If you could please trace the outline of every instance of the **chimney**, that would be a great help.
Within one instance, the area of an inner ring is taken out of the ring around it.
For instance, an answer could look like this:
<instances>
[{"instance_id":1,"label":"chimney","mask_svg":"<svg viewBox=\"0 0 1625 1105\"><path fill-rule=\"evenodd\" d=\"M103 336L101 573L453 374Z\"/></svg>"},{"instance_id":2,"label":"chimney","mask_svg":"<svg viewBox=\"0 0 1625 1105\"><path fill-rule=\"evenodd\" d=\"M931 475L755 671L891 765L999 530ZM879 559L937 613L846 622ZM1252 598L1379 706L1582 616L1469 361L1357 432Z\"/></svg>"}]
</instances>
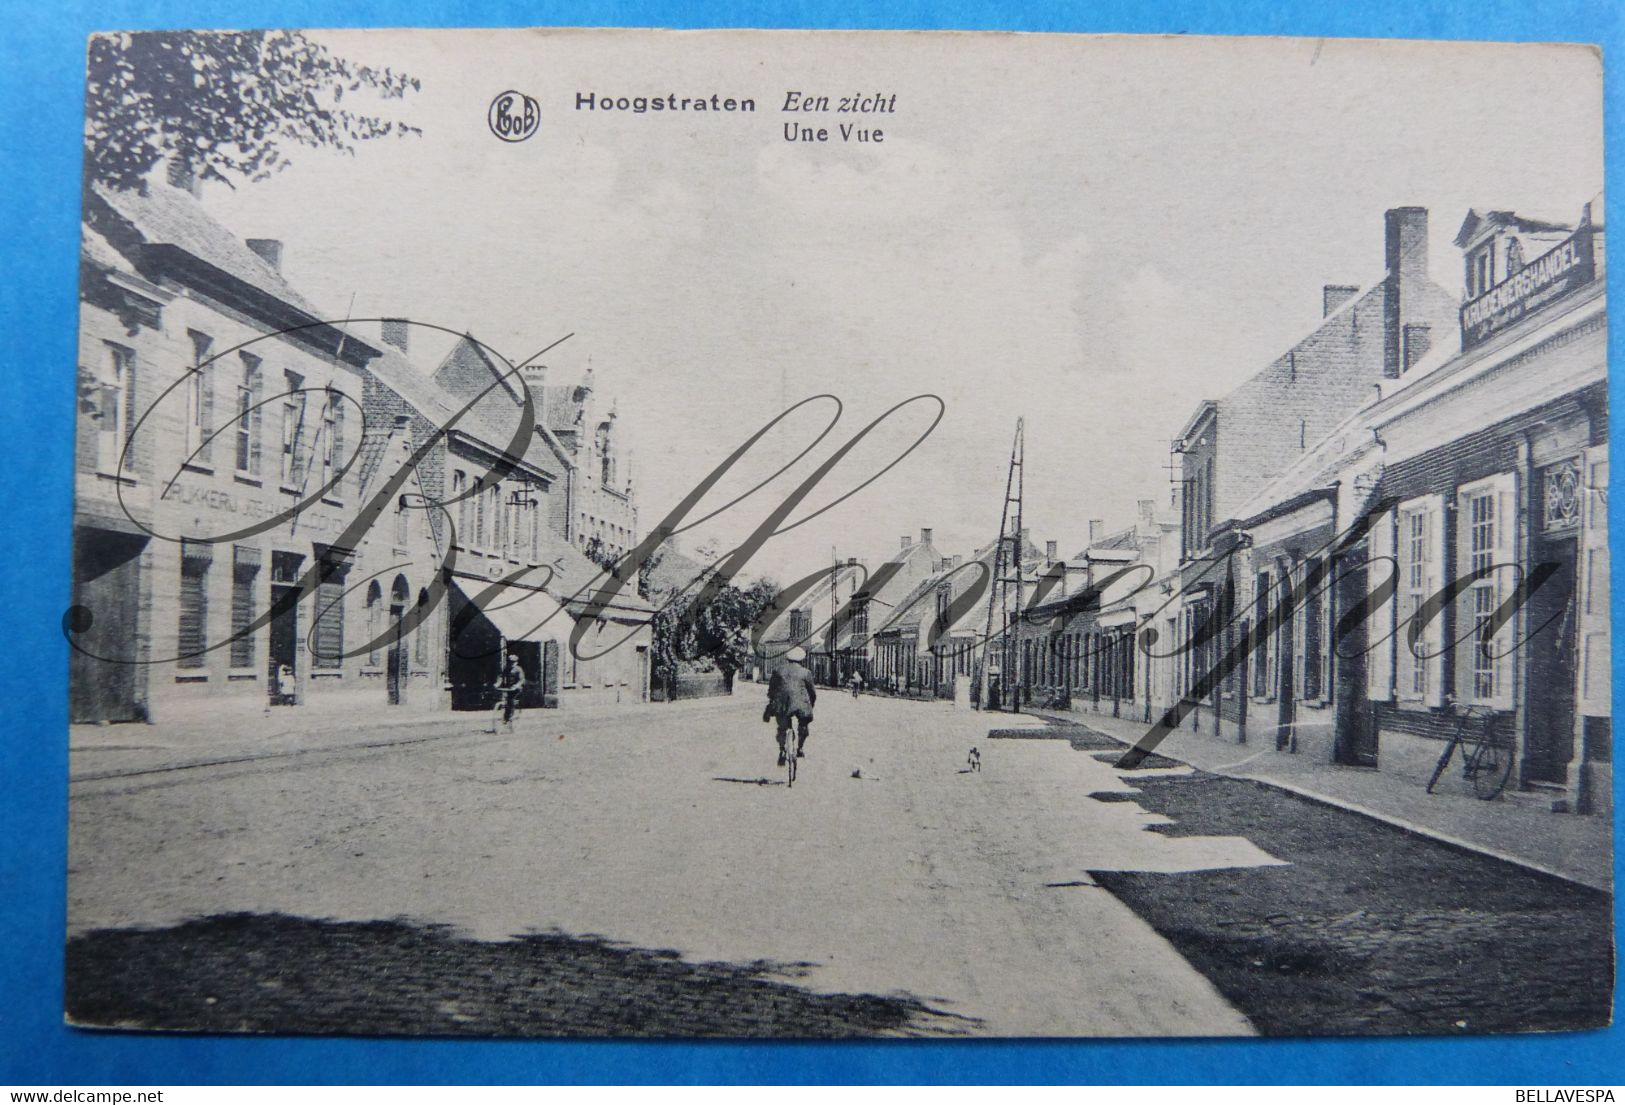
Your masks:
<instances>
[{"instance_id":1,"label":"chimney","mask_svg":"<svg viewBox=\"0 0 1625 1105\"><path fill-rule=\"evenodd\" d=\"M956 554L951 557L950 567L955 569L960 568L962 561L962 555Z\"/></svg>"},{"instance_id":2,"label":"chimney","mask_svg":"<svg viewBox=\"0 0 1625 1105\"><path fill-rule=\"evenodd\" d=\"M409 350L408 323L405 319L384 319L381 323L381 338L383 342L396 348L404 353Z\"/></svg>"},{"instance_id":3,"label":"chimney","mask_svg":"<svg viewBox=\"0 0 1625 1105\"><path fill-rule=\"evenodd\" d=\"M1046 564L1053 564L1057 558L1057 541L1053 540L1047 540L1045 544L1045 554Z\"/></svg>"},{"instance_id":4,"label":"chimney","mask_svg":"<svg viewBox=\"0 0 1625 1105\"><path fill-rule=\"evenodd\" d=\"M174 155L169 160L166 167L168 184L176 188L187 192L195 198L200 198L201 186L194 169L189 160L179 155Z\"/></svg>"},{"instance_id":5,"label":"chimney","mask_svg":"<svg viewBox=\"0 0 1625 1105\"><path fill-rule=\"evenodd\" d=\"M1422 319L1422 298L1428 278L1428 211L1420 207L1401 207L1385 212L1385 258L1387 270L1384 321L1384 376L1391 379L1399 378L1404 368L1404 324Z\"/></svg>"},{"instance_id":6,"label":"chimney","mask_svg":"<svg viewBox=\"0 0 1625 1105\"><path fill-rule=\"evenodd\" d=\"M909 535L903 535L901 538L901 549L906 550L911 547L912 540Z\"/></svg>"},{"instance_id":7,"label":"chimney","mask_svg":"<svg viewBox=\"0 0 1625 1105\"><path fill-rule=\"evenodd\" d=\"M1103 540L1105 536L1104 521L1100 519L1090 519L1088 523L1088 540L1091 545Z\"/></svg>"},{"instance_id":8,"label":"chimney","mask_svg":"<svg viewBox=\"0 0 1625 1105\"><path fill-rule=\"evenodd\" d=\"M920 543L923 545L930 545L932 541L932 534L933 532L931 528L922 528L920 532Z\"/></svg>"},{"instance_id":9,"label":"chimney","mask_svg":"<svg viewBox=\"0 0 1625 1105\"><path fill-rule=\"evenodd\" d=\"M858 559L854 556L852 557L848 557L847 561L847 565L849 568L858 566Z\"/></svg>"},{"instance_id":10,"label":"chimney","mask_svg":"<svg viewBox=\"0 0 1625 1105\"><path fill-rule=\"evenodd\" d=\"M1355 296L1359 290L1358 285L1327 284L1323 288L1323 318L1328 317L1344 303Z\"/></svg>"},{"instance_id":11,"label":"chimney","mask_svg":"<svg viewBox=\"0 0 1625 1105\"><path fill-rule=\"evenodd\" d=\"M1137 501L1137 510L1139 523L1143 527L1152 529L1155 525L1155 499L1142 499Z\"/></svg>"},{"instance_id":12,"label":"chimney","mask_svg":"<svg viewBox=\"0 0 1625 1105\"><path fill-rule=\"evenodd\" d=\"M1402 328L1402 357L1403 371L1408 371L1429 352L1431 345L1431 326L1427 323L1405 323Z\"/></svg>"},{"instance_id":13,"label":"chimney","mask_svg":"<svg viewBox=\"0 0 1625 1105\"><path fill-rule=\"evenodd\" d=\"M283 244L280 240L265 238L251 238L246 240L246 245L270 267L274 270L280 272L280 265L282 254Z\"/></svg>"}]
</instances>

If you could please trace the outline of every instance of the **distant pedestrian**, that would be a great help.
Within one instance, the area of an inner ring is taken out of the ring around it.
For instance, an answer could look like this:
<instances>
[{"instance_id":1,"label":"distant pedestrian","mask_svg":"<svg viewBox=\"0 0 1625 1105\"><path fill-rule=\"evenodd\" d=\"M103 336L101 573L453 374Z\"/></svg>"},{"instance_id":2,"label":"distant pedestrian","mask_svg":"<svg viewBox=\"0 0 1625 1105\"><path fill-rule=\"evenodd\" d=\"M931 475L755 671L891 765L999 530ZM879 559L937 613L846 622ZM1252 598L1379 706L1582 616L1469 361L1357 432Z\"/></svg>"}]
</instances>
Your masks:
<instances>
[{"instance_id":1,"label":"distant pedestrian","mask_svg":"<svg viewBox=\"0 0 1625 1105\"><path fill-rule=\"evenodd\" d=\"M981 756L977 748L973 746L970 750L967 761L970 771L974 773L979 773L981 769Z\"/></svg>"},{"instance_id":2,"label":"distant pedestrian","mask_svg":"<svg viewBox=\"0 0 1625 1105\"><path fill-rule=\"evenodd\" d=\"M859 672L854 671L849 681L853 697L858 698L863 686L863 678Z\"/></svg>"},{"instance_id":3,"label":"distant pedestrian","mask_svg":"<svg viewBox=\"0 0 1625 1105\"><path fill-rule=\"evenodd\" d=\"M797 729L801 751L797 754L803 757L816 699L816 690L812 674L805 665L806 652L797 646L785 655L785 663L775 668L770 679L767 706L764 712L764 721L773 720L777 725L776 738L779 749L779 766L786 763L786 743L793 723Z\"/></svg>"}]
</instances>

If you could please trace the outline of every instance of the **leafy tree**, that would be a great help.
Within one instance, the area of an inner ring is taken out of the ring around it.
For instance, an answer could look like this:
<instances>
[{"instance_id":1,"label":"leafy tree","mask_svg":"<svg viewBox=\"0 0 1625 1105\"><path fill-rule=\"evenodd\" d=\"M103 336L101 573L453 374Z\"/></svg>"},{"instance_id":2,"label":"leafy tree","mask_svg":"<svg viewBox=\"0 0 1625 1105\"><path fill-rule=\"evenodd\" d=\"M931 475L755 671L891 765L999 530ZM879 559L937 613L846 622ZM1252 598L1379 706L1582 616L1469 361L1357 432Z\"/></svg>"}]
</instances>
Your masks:
<instances>
[{"instance_id":1,"label":"leafy tree","mask_svg":"<svg viewBox=\"0 0 1625 1105\"><path fill-rule=\"evenodd\" d=\"M404 73L355 64L295 31L181 32L104 33L91 38L88 62L85 144L86 179L122 189L140 189L153 167L177 157L202 179L261 181L288 164L283 148L289 144L354 152L354 143L385 137L422 134L420 128L344 105L344 96L366 90L384 99L400 99L422 85Z\"/></svg>"}]
</instances>

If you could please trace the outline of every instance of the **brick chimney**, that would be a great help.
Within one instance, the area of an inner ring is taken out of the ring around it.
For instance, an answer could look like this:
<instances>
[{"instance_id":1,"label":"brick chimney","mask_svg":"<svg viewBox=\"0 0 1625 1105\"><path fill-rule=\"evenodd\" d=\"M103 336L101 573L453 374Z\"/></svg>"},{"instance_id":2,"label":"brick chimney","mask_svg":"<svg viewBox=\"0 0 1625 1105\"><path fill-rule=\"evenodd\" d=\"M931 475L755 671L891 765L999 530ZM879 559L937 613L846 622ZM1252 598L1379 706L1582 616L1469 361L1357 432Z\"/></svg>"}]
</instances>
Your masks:
<instances>
[{"instance_id":1,"label":"brick chimney","mask_svg":"<svg viewBox=\"0 0 1625 1105\"><path fill-rule=\"evenodd\" d=\"M920 543L923 545L931 545L933 530L930 528L922 528L920 532Z\"/></svg>"},{"instance_id":2,"label":"brick chimney","mask_svg":"<svg viewBox=\"0 0 1625 1105\"><path fill-rule=\"evenodd\" d=\"M1385 212L1385 260L1387 269L1384 320L1384 376L1392 379L1399 378L1405 366L1404 329L1406 323L1422 320L1422 298L1428 278L1428 211L1420 207L1400 207Z\"/></svg>"},{"instance_id":3,"label":"brick chimney","mask_svg":"<svg viewBox=\"0 0 1625 1105\"><path fill-rule=\"evenodd\" d=\"M962 562L962 557L960 554L956 554L951 557L950 567L956 569L960 567Z\"/></svg>"},{"instance_id":4,"label":"brick chimney","mask_svg":"<svg viewBox=\"0 0 1625 1105\"><path fill-rule=\"evenodd\" d=\"M384 319L381 323L380 335L383 342L396 348L405 354L409 348L409 325L406 319Z\"/></svg>"},{"instance_id":5,"label":"brick chimney","mask_svg":"<svg viewBox=\"0 0 1625 1105\"><path fill-rule=\"evenodd\" d=\"M201 194L201 184L191 163L184 157L177 155L171 157L166 166L166 179L171 186L189 193L195 198L199 198Z\"/></svg>"},{"instance_id":6,"label":"brick chimney","mask_svg":"<svg viewBox=\"0 0 1625 1105\"><path fill-rule=\"evenodd\" d=\"M908 535L903 535L901 538L901 549L906 550L910 548L912 543L912 538Z\"/></svg>"},{"instance_id":7,"label":"brick chimney","mask_svg":"<svg viewBox=\"0 0 1625 1105\"><path fill-rule=\"evenodd\" d=\"M1045 556L1046 564L1053 564L1057 558L1057 541L1053 540L1047 540L1045 544Z\"/></svg>"},{"instance_id":8,"label":"brick chimney","mask_svg":"<svg viewBox=\"0 0 1625 1105\"><path fill-rule=\"evenodd\" d=\"M246 239L246 245L272 269L279 272L282 256L283 244L279 239L261 238Z\"/></svg>"},{"instance_id":9,"label":"brick chimney","mask_svg":"<svg viewBox=\"0 0 1625 1105\"><path fill-rule=\"evenodd\" d=\"M1137 501L1137 512L1140 525L1146 528L1153 528L1155 524L1155 499L1142 499Z\"/></svg>"},{"instance_id":10,"label":"brick chimney","mask_svg":"<svg viewBox=\"0 0 1625 1105\"><path fill-rule=\"evenodd\" d=\"M1329 284L1323 287L1323 317L1328 317L1342 305L1357 294L1360 290L1358 285Z\"/></svg>"},{"instance_id":11,"label":"brick chimney","mask_svg":"<svg viewBox=\"0 0 1625 1105\"><path fill-rule=\"evenodd\" d=\"M1100 519L1090 519L1088 522L1088 540L1091 545L1095 544L1104 539L1105 535L1104 521Z\"/></svg>"},{"instance_id":12,"label":"brick chimney","mask_svg":"<svg viewBox=\"0 0 1625 1105\"><path fill-rule=\"evenodd\" d=\"M1431 345L1431 325L1425 322L1413 323L1406 322L1402 327L1402 357L1403 371L1408 371L1429 352Z\"/></svg>"}]
</instances>

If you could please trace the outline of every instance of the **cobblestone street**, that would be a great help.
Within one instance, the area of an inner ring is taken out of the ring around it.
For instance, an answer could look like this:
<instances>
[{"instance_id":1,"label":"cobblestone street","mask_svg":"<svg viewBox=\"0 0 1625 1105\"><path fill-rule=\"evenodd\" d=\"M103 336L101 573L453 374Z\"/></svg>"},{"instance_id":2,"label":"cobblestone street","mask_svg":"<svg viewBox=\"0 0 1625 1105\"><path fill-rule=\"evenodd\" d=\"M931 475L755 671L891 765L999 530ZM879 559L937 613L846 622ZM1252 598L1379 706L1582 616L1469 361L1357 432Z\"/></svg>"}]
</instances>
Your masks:
<instances>
[{"instance_id":1,"label":"cobblestone street","mask_svg":"<svg viewBox=\"0 0 1625 1105\"><path fill-rule=\"evenodd\" d=\"M824 696L797 787L784 788L754 687L732 698L591 718L532 712L513 736L487 734L468 716L402 735L334 733L330 747L236 754L213 766L166 766L158 757L99 772L85 755L73 793L69 1014L83 1022L208 1030L551 1035L1182 1034L1500 1031L1605 1024L1610 996L1608 895L1417 836L1348 811L1155 756L1131 773L1111 769L1122 743L1085 726L868 697ZM970 746L982 749L983 771L964 768Z\"/></svg>"},{"instance_id":2,"label":"cobblestone street","mask_svg":"<svg viewBox=\"0 0 1625 1105\"><path fill-rule=\"evenodd\" d=\"M987 719L943 705L825 695L796 788L782 787L757 687L744 686L736 698L578 720L561 713L527 713L514 736L484 734L467 715L402 735L345 733L307 750L171 770L122 744L112 772L77 754L71 804L69 996L80 1019L203 1028L536 1033L618 1032L824 1035L858 1032L1029 1034L1237 1034L1252 1027L1195 968L1085 872L1131 861L1164 870L1276 862L1241 838L1163 838L1136 805L1085 797L1128 789L1107 766L1057 740L986 741ZM983 771L964 770L970 746L983 749Z\"/></svg>"}]
</instances>

